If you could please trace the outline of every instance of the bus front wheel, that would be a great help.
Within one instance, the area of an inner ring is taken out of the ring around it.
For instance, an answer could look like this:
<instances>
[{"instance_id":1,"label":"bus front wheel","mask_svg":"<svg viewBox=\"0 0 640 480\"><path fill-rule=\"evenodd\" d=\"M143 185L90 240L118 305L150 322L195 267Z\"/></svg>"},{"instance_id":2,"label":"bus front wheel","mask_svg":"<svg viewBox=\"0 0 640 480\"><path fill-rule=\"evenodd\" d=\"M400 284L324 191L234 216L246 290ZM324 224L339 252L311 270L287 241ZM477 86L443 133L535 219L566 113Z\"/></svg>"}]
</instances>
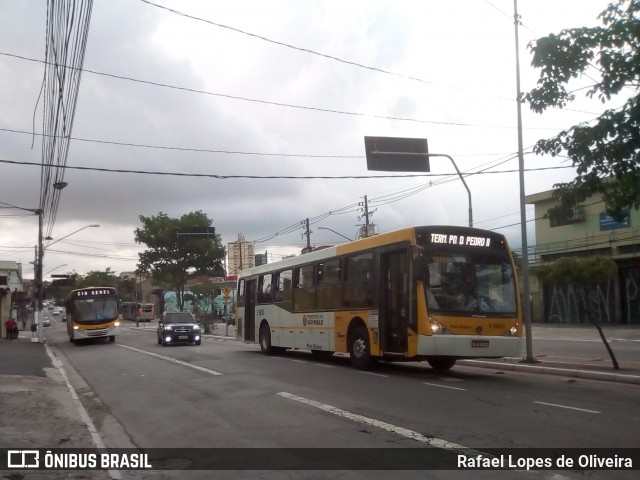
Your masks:
<instances>
[{"instance_id":1,"label":"bus front wheel","mask_svg":"<svg viewBox=\"0 0 640 480\"><path fill-rule=\"evenodd\" d=\"M362 370L367 370L372 366L373 360L370 353L370 347L368 331L365 327L357 327L350 336L350 361L355 368Z\"/></svg>"},{"instance_id":2,"label":"bus front wheel","mask_svg":"<svg viewBox=\"0 0 640 480\"><path fill-rule=\"evenodd\" d=\"M114 343L115 341L115 337L116 336L113 335L109 336L109 341L110 343Z\"/></svg>"},{"instance_id":3,"label":"bus front wheel","mask_svg":"<svg viewBox=\"0 0 640 480\"><path fill-rule=\"evenodd\" d=\"M268 325L261 325L259 332L259 340L260 344L261 352L266 355L271 355L273 352L273 348L271 344L271 340L270 331Z\"/></svg>"},{"instance_id":4,"label":"bus front wheel","mask_svg":"<svg viewBox=\"0 0 640 480\"><path fill-rule=\"evenodd\" d=\"M427 361L432 368L436 370L440 370L442 371L451 369L456 363L456 358L452 357L442 356L435 356L427 359Z\"/></svg>"}]
</instances>

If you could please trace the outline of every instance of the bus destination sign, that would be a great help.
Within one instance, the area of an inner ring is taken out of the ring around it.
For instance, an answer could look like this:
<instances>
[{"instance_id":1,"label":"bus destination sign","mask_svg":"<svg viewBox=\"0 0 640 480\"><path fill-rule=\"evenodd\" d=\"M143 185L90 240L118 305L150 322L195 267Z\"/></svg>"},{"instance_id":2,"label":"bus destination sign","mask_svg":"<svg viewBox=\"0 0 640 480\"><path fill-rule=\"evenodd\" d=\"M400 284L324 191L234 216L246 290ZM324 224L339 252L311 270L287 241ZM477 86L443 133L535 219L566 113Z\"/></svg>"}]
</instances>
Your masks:
<instances>
[{"instance_id":1,"label":"bus destination sign","mask_svg":"<svg viewBox=\"0 0 640 480\"><path fill-rule=\"evenodd\" d=\"M438 233L430 233L430 244L441 244L462 246L491 247L491 238L486 236L465 235Z\"/></svg>"},{"instance_id":2,"label":"bus destination sign","mask_svg":"<svg viewBox=\"0 0 640 480\"><path fill-rule=\"evenodd\" d=\"M112 289L100 288L93 289L88 289L76 291L72 292L72 296L77 297L102 296L109 295L113 295L114 293Z\"/></svg>"}]
</instances>

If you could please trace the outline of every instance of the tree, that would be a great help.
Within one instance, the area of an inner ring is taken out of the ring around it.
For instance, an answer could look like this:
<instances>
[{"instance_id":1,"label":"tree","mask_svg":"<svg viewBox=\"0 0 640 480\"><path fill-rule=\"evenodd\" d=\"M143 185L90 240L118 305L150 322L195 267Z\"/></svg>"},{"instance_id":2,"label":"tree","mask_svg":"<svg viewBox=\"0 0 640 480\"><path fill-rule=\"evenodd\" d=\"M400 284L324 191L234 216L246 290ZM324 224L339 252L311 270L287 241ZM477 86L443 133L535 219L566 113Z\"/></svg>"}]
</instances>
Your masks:
<instances>
[{"instance_id":1,"label":"tree","mask_svg":"<svg viewBox=\"0 0 640 480\"><path fill-rule=\"evenodd\" d=\"M147 244L148 249L139 254L138 272L145 274L149 273L157 280L169 279L176 291L178 307L182 311L184 307L184 293L186 282L191 275L203 274L213 276L224 275L222 260L224 256L224 250L219 235L215 234L208 238L199 238L195 236L181 236L177 235L179 231L196 227L212 227L212 222L205 213L198 211L185 214L178 219L171 218L162 212L155 216L148 217L140 216L142 227L135 230L135 242Z\"/></svg>"},{"instance_id":2,"label":"tree","mask_svg":"<svg viewBox=\"0 0 640 480\"><path fill-rule=\"evenodd\" d=\"M205 316L208 313L209 309L213 303L214 292L215 286L211 281L208 280L198 285L192 285L190 288L195 302L204 309Z\"/></svg>"},{"instance_id":3,"label":"tree","mask_svg":"<svg viewBox=\"0 0 640 480\"><path fill-rule=\"evenodd\" d=\"M605 110L593 123L581 123L549 139L539 140L533 149L536 154L565 155L573 162L577 175L571 182L556 184L554 194L561 204L553 210L559 213L565 212L595 194L601 194L608 212L618 219L624 217L625 209L632 207L637 209L640 205L640 98L638 91L640 80L640 0L619 0L610 4L600 15L603 26L565 29L558 34L552 34L532 42L529 47L533 55L532 66L541 69L537 87L523 97L534 112L541 113L549 107L563 108L575 98L575 93L567 89L572 79L583 76L589 79L596 78L586 91L586 97L599 99L603 103L618 95L630 96L621 108Z\"/></svg>"},{"instance_id":4,"label":"tree","mask_svg":"<svg viewBox=\"0 0 640 480\"><path fill-rule=\"evenodd\" d=\"M588 320L596 327L613 363L614 369L619 369L619 365L613 352L606 339L601 327L596 319L597 303L597 290L598 284L614 278L617 271L617 264L609 258L600 256L582 258L574 257L563 257L552 263L543 264L535 268L535 273L544 283L555 283L559 284L574 283L584 288L584 297Z\"/></svg>"},{"instance_id":5,"label":"tree","mask_svg":"<svg viewBox=\"0 0 640 480\"><path fill-rule=\"evenodd\" d=\"M136 279L130 277L121 279L118 286L118 291L120 298L124 301L136 301Z\"/></svg>"},{"instance_id":6,"label":"tree","mask_svg":"<svg viewBox=\"0 0 640 480\"><path fill-rule=\"evenodd\" d=\"M90 271L83 276L80 276L75 282L74 288L80 288L100 286L117 287L119 280L118 276L108 266L105 271Z\"/></svg>"}]
</instances>

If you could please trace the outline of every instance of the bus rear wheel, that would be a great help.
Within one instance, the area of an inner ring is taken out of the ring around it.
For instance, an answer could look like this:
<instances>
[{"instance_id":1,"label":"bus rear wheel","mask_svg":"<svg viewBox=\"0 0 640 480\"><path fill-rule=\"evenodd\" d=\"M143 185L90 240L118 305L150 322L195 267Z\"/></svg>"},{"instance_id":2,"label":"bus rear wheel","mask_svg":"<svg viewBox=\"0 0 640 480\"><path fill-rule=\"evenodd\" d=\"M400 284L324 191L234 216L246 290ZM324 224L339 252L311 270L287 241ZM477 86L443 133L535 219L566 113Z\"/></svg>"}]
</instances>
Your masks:
<instances>
[{"instance_id":1,"label":"bus rear wheel","mask_svg":"<svg viewBox=\"0 0 640 480\"><path fill-rule=\"evenodd\" d=\"M271 344L271 340L270 331L268 325L261 325L259 332L259 340L261 352L266 355L271 355L273 352L273 348Z\"/></svg>"},{"instance_id":2,"label":"bus rear wheel","mask_svg":"<svg viewBox=\"0 0 640 480\"><path fill-rule=\"evenodd\" d=\"M350 351L350 361L355 368L362 370L366 370L372 367L373 362L373 358L371 357L370 350L369 336L366 327L357 327L350 336L349 353Z\"/></svg>"},{"instance_id":3,"label":"bus rear wheel","mask_svg":"<svg viewBox=\"0 0 640 480\"><path fill-rule=\"evenodd\" d=\"M456 358L452 357L442 356L435 356L427 359L427 361L432 368L436 370L440 370L442 371L451 369L456 363Z\"/></svg>"}]
</instances>

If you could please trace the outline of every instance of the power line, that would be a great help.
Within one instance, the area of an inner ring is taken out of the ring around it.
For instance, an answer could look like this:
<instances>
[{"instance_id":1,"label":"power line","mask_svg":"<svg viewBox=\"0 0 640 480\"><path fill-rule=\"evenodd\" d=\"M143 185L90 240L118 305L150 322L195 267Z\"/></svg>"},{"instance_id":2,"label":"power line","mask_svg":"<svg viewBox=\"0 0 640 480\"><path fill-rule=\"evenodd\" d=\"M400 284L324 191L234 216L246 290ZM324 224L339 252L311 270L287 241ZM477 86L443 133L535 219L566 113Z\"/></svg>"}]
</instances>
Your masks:
<instances>
[{"instance_id":1,"label":"power line","mask_svg":"<svg viewBox=\"0 0 640 480\"><path fill-rule=\"evenodd\" d=\"M72 166L66 165L58 168L62 168L74 170L93 171L112 173L124 173L144 175L153 175L182 177L209 178L222 180L233 179L288 180L306 180L313 179L334 180L357 179L405 178L454 176L458 174L451 173L435 174L431 173L427 173L396 175L367 175L315 176L259 175L230 175L176 172L168 172L122 169L111 169L99 167L94 167ZM44 166L43 163L20 161L15 161L4 159L0 159L0 163L29 166ZM464 175L469 176L481 174L501 174L518 172L518 168L509 170L478 172L467 173ZM571 166L556 166L552 167L541 167L530 169L524 171L537 171L554 170L568 168L574 168Z\"/></svg>"},{"instance_id":2,"label":"power line","mask_svg":"<svg viewBox=\"0 0 640 480\"><path fill-rule=\"evenodd\" d=\"M282 157L305 158L315 158L324 159L328 158L345 159L361 159L366 157L362 155L326 155L295 153L280 153L258 152L211 149L201 149L190 147L173 147L169 146L133 143L75 137L69 137L70 140L82 142L131 147L178 151L186 152L207 153L216 153L228 155L267 156ZM29 135L40 136L47 136L44 134L6 128L0 128L0 131Z\"/></svg>"},{"instance_id":3,"label":"power line","mask_svg":"<svg viewBox=\"0 0 640 480\"><path fill-rule=\"evenodd\" d=\"M83 68L82 71L87 73L159 87L166 88L192 93L262 104L288 108L359 117L408 122L463 127L485 128L508 129L514 129L517 127L510 125L484 125L461 122L453 122L419 119L411 118L369 114L317 107L292 104L226 94L172 85L154 81L144 80L126 76L111 74ZM17 55L0 52L0 55L8 56L34 62L45 63L45 61ZM529 127L528 130L561 130L560 128L544 127ZM66 66L67 69L78 69L72 66Z\"/></svg>"},{"instance_id":4,"label":"power line","mask_svg":"<svg viewBox=\"0 0 640 480\"><path fill-rule=\"evenodd\" d=\"M66 163L69 150L69 140L73 127L74 117L77 101L88 34L88 29L94 0L85 0L78 2L73 0L59 1L48 0L47 6L45 49L45 68L42 86L43 110L42 128L46 135L42 144L42 161L40 193L40 209L44 212L48 235L52 232L56 217L61 190L55 186L63 184Z\"/></svg>"},{"instance_id":5,"label":"power line","mask_svg":"<svg viewBox=\"0 0 640 480\"><path fill-rule=\"evenodd\" d=\"M400 77L422 83L428 84L432 84L432 82L416 77L406 75L386 70L376 67L366 65L356 62L343 59L332 55L326 54L309 49L296 46L242 30L237 28L215 22L199 17L194 16L180 11L156 4L148 0L140 0L147 4L170 12L176 15L190 19L206 23L210 25L229 30L270 43L306 53L318 56L335 61L384 74Z\"/></svg>"}]
</instances>

